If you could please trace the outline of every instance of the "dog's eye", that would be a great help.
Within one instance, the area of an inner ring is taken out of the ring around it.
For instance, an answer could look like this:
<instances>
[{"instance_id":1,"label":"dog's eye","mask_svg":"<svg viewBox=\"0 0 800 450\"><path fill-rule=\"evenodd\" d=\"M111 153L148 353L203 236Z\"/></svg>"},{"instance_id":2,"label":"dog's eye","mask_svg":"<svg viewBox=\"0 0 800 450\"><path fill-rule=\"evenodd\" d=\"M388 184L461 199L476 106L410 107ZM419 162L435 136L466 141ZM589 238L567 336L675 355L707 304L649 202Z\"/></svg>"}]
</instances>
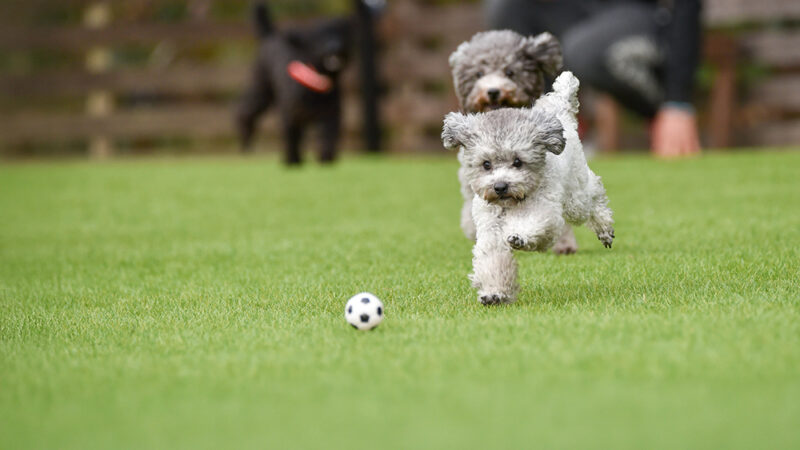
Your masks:
<instances>
[{"instance_id":1,"label":"dog's eye","mask_svg":"<svg viewBox=\"0 0 800 450\"><path fill-rule=\"evenodd\" d=\"M475 75L475 78L478 79L482 78L484 74L483 73L482 71L477 71Z\"/></svg>"},{"instance_id":2,"label":"dog's eye","mask_svg":"<svg viewBox=\"0 0 800 450\"><path fill-rule=\"evenodd\" d=\"M505 75L508 77L512 77L514 75L514 71L510 69L506 68L508 69L505 69Z\"/></svg>"},{"instance_id":3,"label":"dog's eye","mask_svg":"<svg viewBox=\"0 0 800 450\"><path fill-rule=\"evenodd\" d=\"M515 159L512 164L514 168L519 168L522 166L522 162L519 158L515 158Z\"/></svg>"},{"instance_id":4,"label":"dog's eye","mask_svg":"<svg viewBox=\"0 0 800 450\"><path fill-rule=\"evenodd\" d=\"M488 171L489 169L490 171L492 166L491 163L489 161L484 161L483 164L483 168Z\"/></svg>"}]
</instances>

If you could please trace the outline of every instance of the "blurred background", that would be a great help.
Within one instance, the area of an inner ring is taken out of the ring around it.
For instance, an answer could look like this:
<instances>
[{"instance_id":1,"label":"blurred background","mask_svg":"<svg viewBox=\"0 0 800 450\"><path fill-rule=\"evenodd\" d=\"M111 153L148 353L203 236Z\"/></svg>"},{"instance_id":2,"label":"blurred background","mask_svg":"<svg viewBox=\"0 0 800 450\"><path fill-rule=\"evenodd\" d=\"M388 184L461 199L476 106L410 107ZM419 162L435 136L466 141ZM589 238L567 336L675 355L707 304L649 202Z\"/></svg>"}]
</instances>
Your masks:
<instances>
[{"instance_id":1,"label":"blurred background","mask_svg":"<svg viewBox=\"0 0 800 450\"><path fill-rule=\"evenodd\" d=\"M0 156L7 159L75 155L100 158L118 155L160 153L237 153L232 116L236 102L246 86L257 43L251 22L249 0L3 0L0 6ZM800 144L800 0L708 0L703 3L704 38L696 101L702 141L707 148L792 146ZM475 1L425 0L390 0L373 15L377 45L381 149L390 153L443 152L439 138L443 114L457 109L447 59L458 44L485 27L482 3ZM596 145L600 151L634 150L647 148L647 126L601 94L585 96L584 111L596 131ZM286 28L315 18L355 13L353 0L271 0L270 5L279 27ZM347 152L366 148L358 60L342 76L345 89L343 149ZM274 110L263 120L255 150L265 152L281 148Z\"/></svg>"}]
</instances>

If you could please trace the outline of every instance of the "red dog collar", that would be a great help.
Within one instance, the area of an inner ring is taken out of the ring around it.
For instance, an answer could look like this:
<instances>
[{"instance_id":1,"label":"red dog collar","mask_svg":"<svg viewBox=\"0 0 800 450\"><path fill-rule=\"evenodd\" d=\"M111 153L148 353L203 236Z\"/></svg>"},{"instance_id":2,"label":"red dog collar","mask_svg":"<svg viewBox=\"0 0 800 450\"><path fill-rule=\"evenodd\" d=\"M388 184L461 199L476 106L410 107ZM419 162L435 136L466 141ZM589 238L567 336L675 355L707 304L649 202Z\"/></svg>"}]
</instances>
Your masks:
<instances>
[{"instance_id":1,"label":"red dog collar","mask_svg":"<svg viewBox=\"0 0 800 450\"><path fill-rule=\"evenodd\" d=\"M313 91L320 93L328 93L333 87L333 83L330 77L319 73L311 67L299 61L295 60L289 63L287 70L290 77L305 87Z\"/></svg>"}]
</instances>

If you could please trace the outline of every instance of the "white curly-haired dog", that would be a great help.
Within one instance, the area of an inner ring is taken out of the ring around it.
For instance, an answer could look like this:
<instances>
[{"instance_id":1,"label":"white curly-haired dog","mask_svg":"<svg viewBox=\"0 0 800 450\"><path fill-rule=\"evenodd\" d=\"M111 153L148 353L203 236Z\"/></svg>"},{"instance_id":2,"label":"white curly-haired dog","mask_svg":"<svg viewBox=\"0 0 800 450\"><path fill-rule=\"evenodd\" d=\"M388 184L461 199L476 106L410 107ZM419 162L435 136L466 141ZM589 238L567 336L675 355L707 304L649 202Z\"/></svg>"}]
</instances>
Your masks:
<instances>
[{"instance_id":1,"label":"white curly-haired dog","mask_svg":"<svg viewBox=\"0 0 800 450\"><path fill-rule=\"evenodd\" d=\"M590 170L586 162L577 132L578 92L579 82L571 72L563 72L554 83L554 91L538 99L533 107L517 109L508 108L477 114L450 113L445 117L442 138L446 149L461 149L464 179L475 194L472 203L472 214L476 227L476 241L473 251L473 272L470 276L481 303L490 304L514 302L518 291L516 262L513 257L513 250L544 251L552 247L567 226L585 224L595 232L606 248L611 247L614 236L612 213L601 179Z\"/></svg>"},{"instance_id":2,"label":"white curly-haired dog","mask_svg":"<svg viewBox=\"0 0 800 450\"><path fill-rule=\"evenodd\" d=\"M555 77L562 69L563 64L561 48L557 39L547 32L527 37L509 30L499 30L476 33L470 40L459 45L449 58L455 90L462 111L468 113L484 112L505 107L528 107L544 93L546 77ZM464 202L461 213L461 227L466 237L475 241L475 225L471 215L474 193L466 182L463 155L460 151L458 160L463 163L459 175ZM563 235L553 248L556 254L569 254L577 251L577 242L570 227L566 227Z\"/></svg>"}]
</instances>

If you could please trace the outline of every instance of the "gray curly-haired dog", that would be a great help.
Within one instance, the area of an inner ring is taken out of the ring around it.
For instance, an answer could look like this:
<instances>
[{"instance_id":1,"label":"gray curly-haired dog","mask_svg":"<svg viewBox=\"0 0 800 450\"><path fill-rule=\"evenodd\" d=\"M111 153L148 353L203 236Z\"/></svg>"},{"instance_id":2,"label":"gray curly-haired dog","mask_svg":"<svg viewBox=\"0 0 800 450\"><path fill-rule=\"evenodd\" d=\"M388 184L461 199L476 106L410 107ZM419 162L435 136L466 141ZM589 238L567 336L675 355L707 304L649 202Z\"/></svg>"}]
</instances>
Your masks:
<instances>
[{"instance_id":1,"label":"gray curly-haired dog","mask_svg":"<svg viewBox=\"0 0 800 450\"><path fill-rule=\"evenodd\" d=\"M483 112L504 107L528 107L544 93L547 77L553 79L562 69L563 62L560 44L554 36L547 32L534 36L526 37L509 30L479 32L468 41L461 44L449 59L455 89L462 111L469 113ZM475 240L475 225L471 215L474 193L465 179L463 164L463 154L459 152L459 160L462 164L459 174L464 201L461 214L461 227L467 238ZM568 254L577 252L577 242L571 229L567 227L553 249L555 253Z\"/></svg>"},{"instance_id":2,"label":"gray curly-haired dog","mask_svg":"<svg viewBox=\"0 0 800 450\"><path fill-rule=\"evenodd\" d=\"M544 93L546 76L554 77L562 70L562 57L560 45L555 37L548 33L542 33L536 36L526 37L510 30L478 32L470 40L459 45L449 58L456 93L462 110L469 113L482 112L503 107L520 107L529 106Z\"/></svg>"},{"instance_id":3,"label":"gray curly-haired dog","mask_svg":"<svg viewBox=\"0 0 800 450\"><path fill-rule=\"evenodd\" d=\"M450 113L445 118L442 138L445 148L461 150L464 180L475 194L471 210L476 229L476 241L473 251L473 272L470 277L482 304L509 303L515 301L518 290L516 262L512 250L545 251L551 248L569 225L585 224L595 232L605 247L611 248L614 236L612 213L602 182L587 166L577 131L578 92L579 82L571 72L563 72L554 83L554 91L538 99L532 108L508 108L477 114Z\"/></svg>"}]
</instances>

